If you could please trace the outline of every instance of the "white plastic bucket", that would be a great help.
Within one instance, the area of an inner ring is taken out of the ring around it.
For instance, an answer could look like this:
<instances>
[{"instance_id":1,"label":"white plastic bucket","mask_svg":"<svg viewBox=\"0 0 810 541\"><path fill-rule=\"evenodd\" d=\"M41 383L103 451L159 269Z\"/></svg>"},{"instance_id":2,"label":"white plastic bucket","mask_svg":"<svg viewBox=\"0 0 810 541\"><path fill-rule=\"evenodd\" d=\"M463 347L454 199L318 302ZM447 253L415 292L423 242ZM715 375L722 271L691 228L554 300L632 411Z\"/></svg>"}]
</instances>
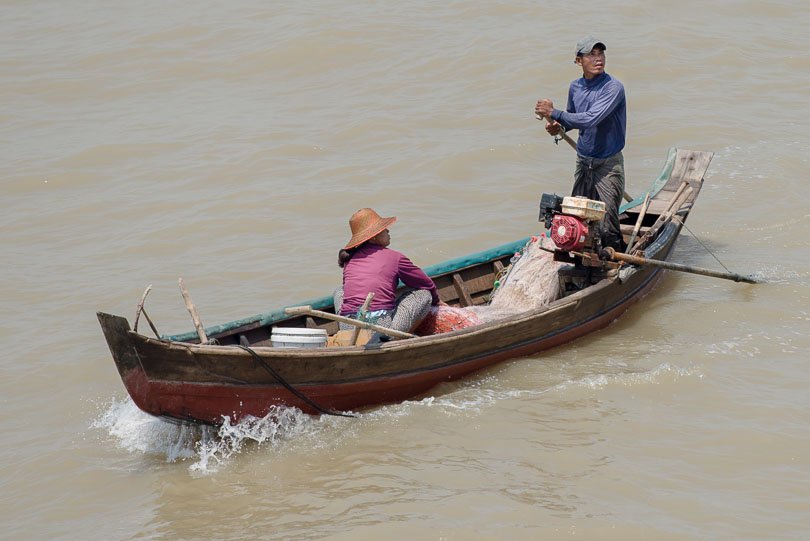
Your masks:
<instances>
[{"instance_id":1,"label":"white plastic bucket","mask_svg":"<svg viewBox=\"0 0 810 541\"><path fill-rule=\"evenodd\" d=\"M314 348L326 346L327 340L327 331L323 329L297 328L289 328L273 327L271 334L271 342L273 347L286 348Z\"/></svg>"}]
</instances>

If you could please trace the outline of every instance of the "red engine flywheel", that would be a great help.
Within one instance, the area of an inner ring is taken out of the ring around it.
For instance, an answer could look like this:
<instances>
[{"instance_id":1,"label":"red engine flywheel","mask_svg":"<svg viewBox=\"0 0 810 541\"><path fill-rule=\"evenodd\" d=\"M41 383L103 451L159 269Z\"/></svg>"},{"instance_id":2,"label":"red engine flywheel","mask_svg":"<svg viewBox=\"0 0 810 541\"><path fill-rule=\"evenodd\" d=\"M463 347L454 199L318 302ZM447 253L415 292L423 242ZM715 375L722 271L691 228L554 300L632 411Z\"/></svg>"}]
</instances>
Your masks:
<instances>
[{"instance_id":1,"label":"red engine flywheel","mask_svg":"<svg viewBox=\"0 0 810 541\"><path fill-rule=\"evenodd\" d=\"M587 224L575 217L561 214L557 214L552 218L551 233L551 237L558 248L569 251L581 249L585 244L589 231Z\"/></svg>"}]
</instances>

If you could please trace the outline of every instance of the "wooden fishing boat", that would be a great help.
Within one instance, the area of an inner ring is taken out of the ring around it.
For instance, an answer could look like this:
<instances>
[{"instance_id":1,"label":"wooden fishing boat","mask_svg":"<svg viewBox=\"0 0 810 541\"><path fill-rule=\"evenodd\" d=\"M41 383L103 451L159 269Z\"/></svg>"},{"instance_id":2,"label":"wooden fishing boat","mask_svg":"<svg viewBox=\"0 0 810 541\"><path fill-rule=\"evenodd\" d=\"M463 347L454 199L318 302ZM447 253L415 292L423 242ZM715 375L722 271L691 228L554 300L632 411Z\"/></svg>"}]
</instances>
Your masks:
<instances>
[{"instance_id":1,"label":"wooden fishing boat","mask_svg":"<svg viewBox=\"0 0 810 541\"><path fill-rule=\"evenodd\" d=\"M658 266L614 263L603 272L591 273L591 283L581 289L575 289L541 308L451 332L366 345L307 348L282 348L270 346L273 328L289 327L326 329L331 336L338 330L338 322L323 315L335 312L330 296L305 303L318 312L291 315L283 309L205 329L216 344L201 344L196 332L153 339L132 330L126 318L99 312L97 316L123 383L135 404L147 413L172 420L218 425L228 418L235 422L247 416L263 417L275 406L297 407L310 414L353 411L379 404L397 402L422 395L441 382L453 380L506 359L535 354L604 327L652 290L664 271ZM635 253L656 261L667 259L701 189L713 153L671 149L661 173L646 194L622 206L620 219L625 242L633 241ZM437 285L441 299L451 307L486 304L497 277L513 256L528 241L528 237L501 246L425 268Z\"/></svg>"}]
</instances>

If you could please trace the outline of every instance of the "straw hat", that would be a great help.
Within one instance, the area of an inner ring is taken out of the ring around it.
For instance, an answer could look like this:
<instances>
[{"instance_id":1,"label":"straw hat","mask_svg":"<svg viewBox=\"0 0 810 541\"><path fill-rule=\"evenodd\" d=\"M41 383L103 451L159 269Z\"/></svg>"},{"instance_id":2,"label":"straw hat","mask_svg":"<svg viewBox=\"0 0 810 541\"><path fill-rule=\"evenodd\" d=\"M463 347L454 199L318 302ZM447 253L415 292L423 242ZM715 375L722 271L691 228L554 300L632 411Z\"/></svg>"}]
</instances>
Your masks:
<instances>
[{"instance_id":1,"label":"straw hat","mask_svg":"<svg viewBox=\"0 0 810 541\"><path fill-rule=\"evenodd\" d=\"M347 250L353 248L374 237L386 229L398 219L395 217L389 217L385 218L381 217L371 208L364 208L355 212L350 218L349 223L352 233L352 237L344 248Z\"/></svg>"}]
</instances>

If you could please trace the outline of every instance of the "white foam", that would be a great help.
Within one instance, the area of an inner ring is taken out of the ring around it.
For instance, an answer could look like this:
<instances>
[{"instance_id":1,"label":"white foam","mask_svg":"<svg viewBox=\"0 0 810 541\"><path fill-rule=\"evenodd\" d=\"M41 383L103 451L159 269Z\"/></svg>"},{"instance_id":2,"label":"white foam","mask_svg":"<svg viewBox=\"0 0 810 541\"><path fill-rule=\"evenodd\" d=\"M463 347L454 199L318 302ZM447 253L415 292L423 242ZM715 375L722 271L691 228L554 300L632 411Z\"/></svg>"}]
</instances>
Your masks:
<instances>
[{"instance_id":1,"label":"white foam","mask_svg":"<svg viewBox=\"0 0 810 541\"><path fill-rule=\"evenodd\" d=\"M252 442L261 445L265 444L274 445L285 439L305 432L307 426L313 418L303 413L297 408L280 407L272 406L270 412L262 418L251 416L246 417L233 425L226 416L216 435L211 434L204 436L197 445L198 461L190 466L190 470L205 473L210 473L218 470L219 466L226 463L232 456L241 452L246 444Z\"/></svg>"},{"instance_id":2,"label":"white foam","mask_svg":"<svg viewBox=\"0 0 810 541\"><path fill-rule=\"evenodd\" d=\"M750 276L760 282L775 284L788 284L803 280L807 275L785 267L780 265L765 266Z\"/></svg>"},{"instance_id":3,"label":"white foam","mask_svg":"<svg viewBox=\"0 0 810 541\"><path fill-rule=\"evenodd\" d=\"M753 334L747 334L749 335L737 337L736 338L709 345L706 350L708 354L730 355L736 357L743 355L750 357L757 357L760 353L760 349L755 345L756 341ZM767 336L763 339L769 339Z\"/></svg>"},{"instance_id":4,"label":"white foam","mask_svg":"<svg viewBox=\"0 0 810 541\"><path fill-rule=\"evenodd\" d=\"M558 390L564 390L574 387L586 387L592 389L597 389L614 385L629 386L658 384L667 378L676 380L681 377L693 377L702 378L703 374L699 370L692 368L688 369L675 366L668 363L663 363L648 371L638 372L625 372L613 374L600 374L567 381L554 386Z\"/></svg>"},{"instance_id":5,"label":"white foam","mask_svg":"<svg viewBox=\"0 0 810 541\"><path fill-rule=\"evenodd\" d=\"M124 402L113 401L100 417L93 422L92 427L105 429L117 440L121 448L131 452L162 455L166 457L167 463L195 457L194 442L199 436L191 427L171 424L160 420L145 413L138 409L131 399L127 398Z\"/></svg>"},{"instance_id":6,"label":"white foam","mask_svg":"<svg viewBox=\"0 0 810 541\"><path fill-rule=\"evenodd\" d=\"M188 469L200 473L212 473L228 462L231 457L241 452L247 444L274 445L280 441L312 430L324 424L320 419L308 416L296 408L274 407L263 419L250 416L233 425L227 417L219 428L184 424L174 424L144 413L128 397L123 401L113 401L101 415L92 423L92 427L106 430L118 443L121 448L134 453L163 456L167 462L195 460Z\"/></svg>"}]
</instances>

